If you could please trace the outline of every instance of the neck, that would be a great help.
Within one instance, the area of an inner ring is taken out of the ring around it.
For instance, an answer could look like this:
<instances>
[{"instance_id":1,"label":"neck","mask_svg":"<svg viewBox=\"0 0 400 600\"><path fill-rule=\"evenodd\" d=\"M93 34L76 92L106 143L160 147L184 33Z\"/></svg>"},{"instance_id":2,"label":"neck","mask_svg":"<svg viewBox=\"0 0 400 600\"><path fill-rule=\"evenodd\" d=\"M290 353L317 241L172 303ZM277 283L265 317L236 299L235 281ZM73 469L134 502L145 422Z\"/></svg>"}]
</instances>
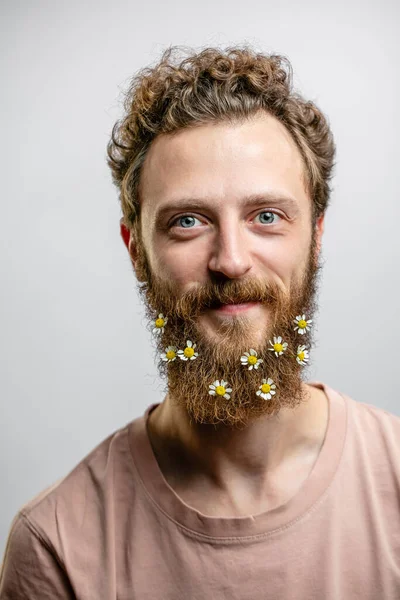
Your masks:
<instances>
[{"instance_id":1,"label":"neck","mask_svg":"<svg viewBox=\"0 0 400 600\"><path fill-rule=\"evenodd\" d=\"M168 395L163 402L151 413L148 423L148 430L151 443L163 475L175 490L193 489L197 486L204 490L213 490L232 498L242 497L245 489L248 503L250 494L254 505L265 496L265 492L275 486L279 478L282 484L282 474L294 472L309 473L322 446L328 421L328 408L326 396L321 389L304 384L304 401L294 409L284 407L275 416L262 416L240 430L221 425L217 426L191 423L185 408Z\"/></svg>"}]
</instances>

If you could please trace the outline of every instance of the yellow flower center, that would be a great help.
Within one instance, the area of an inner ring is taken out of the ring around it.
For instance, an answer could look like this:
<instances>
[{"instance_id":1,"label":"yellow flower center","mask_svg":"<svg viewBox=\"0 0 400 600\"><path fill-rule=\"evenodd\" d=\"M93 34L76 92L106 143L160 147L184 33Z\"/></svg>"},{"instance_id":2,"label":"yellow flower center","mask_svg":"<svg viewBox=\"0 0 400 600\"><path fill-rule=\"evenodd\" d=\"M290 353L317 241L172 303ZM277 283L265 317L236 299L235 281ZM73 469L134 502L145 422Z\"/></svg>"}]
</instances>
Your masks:
<instances>
[{"instance_id":1,"label":"yellow flower center","mask_svg":"<svg viewBox=\"0 0 400 600\"><path fill-rule=\"evenodd\" d=\"M302 329L306 328L307 326L307 322L304 320L302 319L298 321L298 326Z\"/></svg>"},{"instance_id":2,"label":"yellow flower center","mask_svg":"<svg viewBox=\"0 0 400 600\"><path fill-rule=\"evenodd\" d=\"M266 393L265 394L270 392L271 388L271 386L269 384L265 383L261 386L261 389L262 393Z\"/></svg>"},{"instance_id":3,"label":"yellow flower center","mask_svg":"<svg viewBox=\"0 0 400 600\"><path fill-rule=\"evenodd\" d=\"M216 390L216 394L220 396L224 396L226 392L225 387L221 386L217 386L215 392Z\"/></svg>"},{"instance_id":4,"label":"yellow flower center","mask_svg":"<svg viewBox=\"0 0 400 600\"><path fill-rule=\"evenodd\" d=\"M193 347L186 347L183 353L185 357L190 358L194 355L194 351Z\"/></svg>"},{"instance_id":5,"label":"yellow flower center","mask_svg":"<svg viewBox=\"0 0 400 600\"><path fill-rule=\"evenodd\" d=\"M250 355L248 358L248 363L251 365L255 365L257 362L257 357L253 355Z\"/></svg>"},{"instance_id":6,"label":"yellow flower center","mask_svg":"<svg viewBox=\"0 0 400 600\"><path fill-rule=\"evenodd\" d=\"M163 318L157 318L155 322L155 326L158 328L162 328L164 326L165 322Z\"/></svg>"},{"instance_id":7,"label":"yellow flower center","mask_svg":"<svg viewBox=\"0 0 400 600\"><path fill-rule=\"evenodd\" d=\"M275 343L273 347L276 352L280 352L284 349L283 348L282 344L278 343L276 343L276 345Z\"/></svg>"},{"instance_id":8,"label":"yellow flower center","mask_svg":"<svg viewBox=\"0 0 400 600\"><path fill-rule=\"evenodd\" d=\"M176 355L175 351L171 350L170 350L166 352L166 356L168 360L172 360Z\"/></svg>"},{"instance_id":9,"label":"yellow flower center","mask_svg":"<svg viewBox=\"0 0 400 600\"><path fill-rule=\"evenodd\" d=\"M299 360L302 361L304 360L305 355L304 351L300 352L299 351L298 356Z\"/></svg>"}]
</instances>

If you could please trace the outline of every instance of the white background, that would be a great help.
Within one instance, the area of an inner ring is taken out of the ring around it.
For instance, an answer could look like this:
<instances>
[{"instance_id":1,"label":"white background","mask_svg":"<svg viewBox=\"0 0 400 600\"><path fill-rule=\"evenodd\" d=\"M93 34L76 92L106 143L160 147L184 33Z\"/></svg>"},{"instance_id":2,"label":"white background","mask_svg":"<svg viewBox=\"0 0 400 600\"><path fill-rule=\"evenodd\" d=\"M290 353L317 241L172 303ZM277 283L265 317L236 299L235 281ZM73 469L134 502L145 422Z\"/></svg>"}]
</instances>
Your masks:
<instances>
[{"instance_id":1,"label":"white background","mask_svg":"<svg viewBox=\"0 0 400 600\"><path fill-rule=\"evenodd\" d=\"M128 257L119 236L120 208L105 160L105 148L113 123L121 113L120 97L134 71L157 60L168 44L184 44L197 47L252 42L258 49L286 54L293 64L296 86L328 115L337 142L337 168L324 241L325 263L311 379L323 381L358 400L400 414L398 399L400 243L399 216L399 3L395 0L321 2L314 0L272 2L260 0L140 2L119 0L90 2L2 1L0 10L1 102L0 256L1 272L0 317L0 504L0 561L12 518L24 502L67 473L103 438L141 414L150 403L162 400L162 391L153 362L153 351L144 321Z\"/></svg>"}]
</instances>

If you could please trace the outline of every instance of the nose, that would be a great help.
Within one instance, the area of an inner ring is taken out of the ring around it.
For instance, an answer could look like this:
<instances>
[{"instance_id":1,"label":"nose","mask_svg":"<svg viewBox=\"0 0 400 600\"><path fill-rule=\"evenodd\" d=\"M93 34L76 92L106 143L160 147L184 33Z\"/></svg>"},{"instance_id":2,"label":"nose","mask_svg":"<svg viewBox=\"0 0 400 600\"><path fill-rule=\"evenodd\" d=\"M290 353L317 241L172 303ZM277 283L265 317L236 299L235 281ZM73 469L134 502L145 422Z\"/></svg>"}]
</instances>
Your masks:
<instances>
[{"instance_id":1,"label":"nose","mask_svg":"<svg viewBox=\"0 0 400 600\"><path fill-rule=\"evenodd\" d=\"M232 279L237 279L242 277L252 268L249 244L240 225L231 223L225 223L223 227L220 227L217 233L209 263L209 270L215 273L222 274L226 277Z\"/></svg>"}]
</instances>

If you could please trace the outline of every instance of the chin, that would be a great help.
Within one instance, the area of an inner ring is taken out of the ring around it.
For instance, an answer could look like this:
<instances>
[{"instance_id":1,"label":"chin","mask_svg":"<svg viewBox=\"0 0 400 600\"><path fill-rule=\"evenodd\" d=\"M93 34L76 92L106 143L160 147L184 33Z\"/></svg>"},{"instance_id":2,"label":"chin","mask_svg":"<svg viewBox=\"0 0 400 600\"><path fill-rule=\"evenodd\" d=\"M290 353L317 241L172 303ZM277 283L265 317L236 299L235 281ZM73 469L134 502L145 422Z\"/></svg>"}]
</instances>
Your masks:
<instances>
[{"instance_id":1,"label":"chin","mask_svg":"<svg viewBox=\"0 0 400 600\"><path fill-rule=\"evenodd\" d=\"M230 346L236 346L239 352L243 349L248 349L255 346L260 347L264 345L268 339L269 328L267 323L264 322L262 327L260 318L256 319L241 315L237 315L221 319L210 318L204 314L204 317L199 317L197 327L200 336L206 343L219 344L226 344Z\"/></svg>"}]
</instances>

